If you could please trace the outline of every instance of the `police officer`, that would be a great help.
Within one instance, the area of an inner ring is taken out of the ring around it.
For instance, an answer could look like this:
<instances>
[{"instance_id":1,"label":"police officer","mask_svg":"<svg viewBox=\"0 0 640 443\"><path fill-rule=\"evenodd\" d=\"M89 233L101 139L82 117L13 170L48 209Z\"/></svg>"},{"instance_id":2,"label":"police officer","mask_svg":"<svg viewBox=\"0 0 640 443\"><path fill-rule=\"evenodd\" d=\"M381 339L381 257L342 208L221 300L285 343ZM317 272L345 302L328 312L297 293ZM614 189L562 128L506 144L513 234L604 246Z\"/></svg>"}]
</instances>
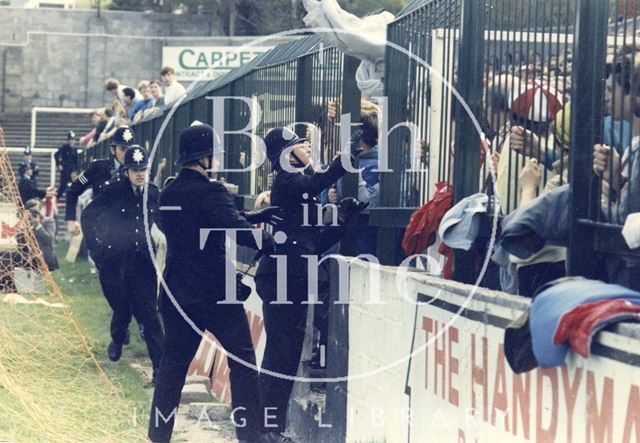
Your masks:
<instances>
[{"instance_id":1,"label":"police officer","mask_svg":"<svg viewBox=\"0 0 640 443\"><path fill-rule=\"evenodd\" d=\"M188 323L187 319L201 331L209 330L231 356L228 360L230 375L233 409L232 419L236 425L236 435L241 442L254 442L258 440L262 415L259 398L258 373L236 359L255 366L256 362L247 319L243 304L220 304L226 298L225 268L230 263L225 250L225 233L210 229L251 229L252 225L238 212L230 195L222 183L209 181L208 173L212 168L213 157L217 136L210 125L194 122L193 126L183 130L180 136L178 164L183 167L176 178L160 194L160 207L169 209L160 211L160 228L165 234L168 247L164 278L168 292L162 284L159 303L165 329L162 360L155 388L151 411L148 436L154 442L170 442L175 416L188 368L201 340L200 334ZM249 231L237 231L237 243L257 250L256 238ZM262 231L262 250L270 254L273 250L273 240L268 233ZM185 317L174 304L174 299Z\"/></svg>"},{"instance_id":2,"label":"police officer","mask_svg":"<svg viewBox=\"0 0 640 443\"><path fill-rule=\"evenodd\" d=\"M37 188L37 184L33 178L33 169L27 164L20 164L19 171L20 178L18 182L18 188L21 199L24 205L29 200L35 198L41 199L46 197L46 192Z\"/></svg>"},{"instance_id":3,"label":"police officer","mask_svg":"<svg viewBox=\"0 0 640 443\"><path fill-rule=\"evenodd\" d=\"M39 173L39 169L36 163L33 161L31 147L27 146L23 152L24 158L23 156L23 161L20 165L21 168L24 164L32 169L32 175L31 179L35 183L37 188L37 177Z\"/></svg>"},{"instance_id":4,"label":"police officer","mask_svg":"<svg viewBox=\"0 0 640 443\"><path fill-rule=\"evenodd\" d=\"M134 144L126 150L123 163L124 177L112 183L106 184L102 192L85 208L82 218L82 226L86 236L87 245L98 269L104 294L113 311L111 323L111 342L108 348L108 355L111 361L119 360L127 334L131 311L138 322L144 329L144 337L155 373L160 364L162 339L163 335L157 312L157 276L147 244L145 225L143 194L145 183L148 183L148 192L146 203L149 227L156 221L159 191L153 184L148 182L149 168L149 158L145 148Z\"/></svg>"},{"instance_id":5,"label":"police officer","mask_svg":"<svg viewBox=\"0 0 640 443\"><path fill-rule=\"evenodd\" d=\"M56 166L60 174L60 183L58 191L58 198L62 197L67 188L67 186L70 181L71 172L78 169L78 157L75 145L76 139L75 133L72 131L68 131L67 138L67 143L61 146L54 155Z\"/></svg>"},{"instance_id":6,"label":"police officer","mask_svg":"<svg viewBox=\"0 0 640 443\"><path fill-rule=\"evenodd\" d=\"M79 175L77 180L68 187L65 214L65 219L68 224L68 232L72 235L80 235L80 227L76 220L76 208L79 196L91 186L93 191L93 198L96 198L100 193L106 181L111 181L118 180L122 172L121 166L124 162L124 155L127 148L135 143L134 132L129 128L124 126L117 129L112 137L110 147L112 156L106 159L95 160Z\"/></svg>"},{"instance_id":7,"label":"police officer","mask_svg":"<svg viewBox=\"0 0 640 443\"><path fill-rule=\"evenodd\" d=\"M308 142L286 128L274 128L264 138L268 157L276 174L271 194L271 204L281 207L282 221L275 226L274 231L286 233L286 242L277 246L276 255L287 255L286 299L290 304L273 304L278 298L278 289L277 268L279 264L273 257L262 255L256 277L256 288L263 301L264 324L267 338L262 368L278 374L295 376L299 365L305 330L308 305L300 303L307 299L307 261L302 255L318 255L318 246L321 242L322 222L317 216L316 206L321 202L315 197L346 173L338 155L323 173L310 173L311 155ZM262 398L265 410L270 415L264 420L265 443L285 442L292 441L283 434L286 424L287 409L293 381L261 373ZM352 155L357 156L361 150L352 142Z\"/></svg>"}]
</instances>

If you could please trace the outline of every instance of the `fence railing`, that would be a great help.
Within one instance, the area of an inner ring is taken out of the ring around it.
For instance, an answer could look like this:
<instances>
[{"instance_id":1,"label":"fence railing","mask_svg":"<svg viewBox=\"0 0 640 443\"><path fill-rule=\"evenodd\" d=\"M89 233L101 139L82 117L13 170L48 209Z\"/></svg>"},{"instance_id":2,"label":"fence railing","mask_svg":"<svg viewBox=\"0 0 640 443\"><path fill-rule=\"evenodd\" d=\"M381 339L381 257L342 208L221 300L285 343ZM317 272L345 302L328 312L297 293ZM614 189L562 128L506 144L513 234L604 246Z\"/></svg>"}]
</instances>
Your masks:
<instances>
[{"instance_id":1,"label":"fence railing","mask_svg":"<svg viewBox=\"0 0 640 443\"><path fill-rule=\"evenodd\" d=\"M639 206L638 165L625 163L626 170L618 169L614 161L630 150L631 140L639 131L640 94L636 88L635 54L638 0L559 0L552 2L541 0L424 0L411 2L387 28L385 96L380 102L388 132L388 167L392 172L380 172L380 207L371 210L370 222L378 227L378 254L382 264L396 263L401 255L399 241L412 212L431 198L438 181L453 185L455 201L482 190L491 196L491 205L499 204L502 216L514 211L532 191L537 196L550 187L570 183L573 189L568 260L570 274L593 272L592 258L595 251L629 254L620 234L620 211ZM302 136L307 132L305 126L294 122L310 122L318 128L312 144L317 162L326 163L339 148L340 114L360 114L360 95L353 78L357 62L334 48L324 46L316 35L281 44L225 77L199 85L177 109L159 141L155 160L166 157L172 174L180 130L194 120L212 122L215 117L211 97L232 97L223 103L226 131L241 131L259 105L263 119L249 132L262 137L271 127L290 125ZM242 133L225 133L225 169L238 169L261 157L255 140ZM228 172L226 179L239 185L241 194L254 196L267 189L270 170L268 164L249 172ZM612 144L610 174L622 175L614 190L593 173L593 146L598 143ZM138 142L152 145L169 111L134 126ZM463 281L473 258L467 254L456 255L456 273ZM526 172L540 183L523 185L523 167L535 158L539 173ZM345 180L346 193L355 193L355 173ZM106 143L88 154L96 157L108 155ZM330 102L336 109L336 118L327 114ZM604 82L608 71L612 80L607 90ZM492 179L490 164L495 165L497 180ZM451 85L464 100L464 105L456 96ZM236 99L240 97L256 99L252 102ZM625 56L615 55L628 48Z\"/></svg>"}]
</instances>

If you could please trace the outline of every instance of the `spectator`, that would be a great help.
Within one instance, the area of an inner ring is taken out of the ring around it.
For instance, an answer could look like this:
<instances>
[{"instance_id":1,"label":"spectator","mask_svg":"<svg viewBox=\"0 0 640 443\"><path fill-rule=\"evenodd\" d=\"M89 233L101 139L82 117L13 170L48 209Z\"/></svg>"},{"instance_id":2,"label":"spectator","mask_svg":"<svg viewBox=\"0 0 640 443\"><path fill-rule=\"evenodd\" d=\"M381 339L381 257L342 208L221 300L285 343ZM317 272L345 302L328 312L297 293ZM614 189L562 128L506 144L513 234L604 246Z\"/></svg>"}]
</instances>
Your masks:
<instances>
[{"instance_id":1,"label":"spectator","mask_svg":"<svg viewBox=\"0 0 640 443\"><path fill-rule=\"evenodd\" d=\"M162 93L162 89L159 80L152 80L149 85L149 90L151 94L152 98L152 107L162 108L165 104L165 99Z\"/></svg>"},{"instance_id":2,"label":"spectator","mask_svg":"<svg viewBox=\"0 0 640 443\"><path fill-rule=\"evenodd\" d=\"M622 156L611 146L600 144L595 145L593 149L593 169L610 188L609 197L610 207L603 208L605 216L611 223L624 224L629 214L640 212L640 126L640 82L636 81L640 73L640 58L638 52L632 52L627 48L623 48L616 55L608 74L606 95L608 101L615 104L612 110L613 119L618 121L622 120L628 122L633 130L633 138L630 146L625 149ZM636 290L640 290L640 260L632 257L608 256L607 271L611 282L621 284Z\"/></svg>"},{"instance_id":3,"label":"spectator","mask_svg":"<svg viewBox=\"0 0 640 443\"><path fill-rule=\"evenodd\" d=\"M106 80L104 85L105 89L113 94L113 96L123 104L124 104L124 89L128 87L122 84L116 79L111 78ZM135 99L142 99L141 94L136 91Z\"/></svg>"},{"instance_id":4,"label":"spectator","mask_svg":"<svg viewBox=\"0 0 640 443\"><path fill-rule=\"evenodd\" d=\"M60 173L60 181L58 191L58 198L61 198L65 191L70 180L71 171L78 169L78 158L75 146L76 138L74 131L68 131L67 143L63 145L56 151L55 156L56 167Z\"/></svg>"},{"instance_id":5,"label":"spectator","mask_svg":"<svg viewBox=\"0 0 640 443\"><path fill-rule=\"evenodd\" d=\"M107 124L105 130L102 134L99 141L110 139L114 134L120 127L128 125L128 120L125 109L121 103L117 100L115 100L111 111L112 115Z\"/></svg>"},{"instance_id":6,"label":"spectator","mask_svg":"<svg viewBox=\"0 0 640 443\"><path fill-rule=\"evenodd\" d=\"M161 191L164 187L164 184L167 178L168 178L166 173L167 159L163 157L158 164L157 170L153 180L153 184L157 186Z\"/></svg>"},{"instance_id":7,"label":"spectator","mask_svg":"<svg viewBox=\"0 0 640 443\"><path fill-rule=\"evenodd\" d=\"M21 199L24 205L28 201L35 198L39 198L40 199L46 197L46 191L38 189L36 184L32 178L33 174L33 171L30 166L24 164L20 166L19 171L20 178L18 184L18 188Z\"/></svg>"},{"instance_id":8,"label":"spectator","mask_svg":"<svg viewBox=\"0 0 640 443\"><path fill-rule=\"evenodd\" d=\"M150 115L160 112L160 110L165 104L165 99L162 93L162 89L160 83L156 80L152 80L149 85L149 89L152 99L151 106L144 110L143 115L143 119Z\"/></svg>"},{"instance_id":9,"label":"spectator","mask_svg":"<svg viewBox=\"0 0 640 443\"><path fill-rule=\"evenodd\" d=\"M49 271L53 271L59 268L59 263L53 248L53 234L47 231L47 230L44 226L44 216L36 209L31 209L28 211L30 223L42 254Z\"/></svg>"},{"instance_id":10,"label":"spectator","mask_svg":"<svg viewBox=\"0 0 640 443\"><path fill-rule=\"evenodd\" d=\"M55 237L56 229L56 223L54 217L47 217L44 213L42 223L45 230L53 237ZM28 200L25 204L25 208L28 210L34 209L42 214L42 204L40 199L36 198Z\"/></svg>"},{"instance_id":11,"label":"spectator","mask_svg":"<svg viewBox=\"0 0 640 443\"><path fill-rule=\"evenodd\" d=\"M520 206L521 190L518 185L518 174L514 172L519 170L530 158L534 158L540 163L551 166L556 159L555 149L546 149L547 143L544 142L551 121L555 119L557 113L563 108L556 94L543 85L535 84L527 86L516 94L515 100L511 100L511 128L508 135L502 141L504 146L499 151L501 155L497 170L496 193L503 214L507 214Z\"/></svg>"},{"instance_id":12,"label":"spectator","mask_svg":"<svg viewBox=\"0 0 640 443\"><path fill-rule=\"evenodd\" d=\"M166 105L171 104L180 98L184 95L186 91L184 87L177 81L175 75L175 71L173 68L166 66L161 71L161 77L165 84L165 93L164 100Z\"/></svg>"},{"instance_id":13,"label":"spectator","mask_svg":"<svg viewBox=\"0 0 640 443\"><path fill-rule=\"evenodd\" d=\"M124 98L124 107L125 113L129 121L132 121L135 115L135 109L140 101L135 99L136 95L136 91L132 88L128 87L123 90Z\"/></svg>"},{"instance_id":14,"label":"spectator","mask_svg":"<svg viewBox=\"0 0 640 443\"><path fill-rule=\"evenodd\" d=\"M95 111L98 121L95 125L95 130L93 140L88 143L87 147L89 148L93 147L97 143L105 129L109 120L113 116L113 112L109 109L103 108Z\"/></svg>"},{"instance_id":15,"label":"spectator","mask_svg":"<svg viewBox=\"0 0 640 443\"><path fill-rule=\"evenodd\" d=\"M357 137L353 139L351 143L357 143L362 151L359 158L359 166L362 170L359 174L357 196L358 201L369 204L368 208L358 215L357 224L358 234L358 254L368 254L377 255L377 228L369 224L369 209L378 206L379 196L378 151L377 145L378 141L378 127L379 107L371 102L363 101L361 105L361 124L362 130L357 133ZM342 189L342 179L336 185L327 189L322 198L323 203L329 203L336 204L344 197Z\"/></svg>"},{"instance_id":16,"label":"spectator","mask_svg":"<svg viewBox=\"0 0 640 443\"><path fill-rule=\"evenodd\" d=\"M138 123L143 117L144 111L152 106L153 96L152 98L149 86L149 82L143 81L138 84L138 89L142 95L143 99L136 102L132 108L130 112L130 116L133 124Z\"/></svg>"}]
</instances>

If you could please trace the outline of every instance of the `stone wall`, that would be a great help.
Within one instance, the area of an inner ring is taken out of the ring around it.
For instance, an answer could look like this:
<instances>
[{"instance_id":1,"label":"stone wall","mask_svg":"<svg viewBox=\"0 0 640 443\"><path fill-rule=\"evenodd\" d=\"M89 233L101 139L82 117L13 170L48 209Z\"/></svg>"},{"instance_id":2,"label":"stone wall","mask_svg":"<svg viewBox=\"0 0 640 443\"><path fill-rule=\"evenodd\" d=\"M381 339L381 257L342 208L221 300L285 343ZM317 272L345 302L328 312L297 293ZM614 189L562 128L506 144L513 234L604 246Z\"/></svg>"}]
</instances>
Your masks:
<instances>
[{"instance_id":1,"label":"stone wall","mask_svg":"<svg viewBox=\"0 0 640 443\"><path fill-rule=\"evenodd\" d=\"M26 9L1 7L2 24L0 32L0 112L27 112L34 106L97 107L109 102L111 98L103 89L104 80L109 77L118 78L122 83L135 86L139 80L157 78L162 65L162 46L201 45L240 45L251 38L231 38L220 35L222 27L210 17L201 16L111 11L102 11L100 18L95 11L48 9Z\"/></svg>"}]
</instances>

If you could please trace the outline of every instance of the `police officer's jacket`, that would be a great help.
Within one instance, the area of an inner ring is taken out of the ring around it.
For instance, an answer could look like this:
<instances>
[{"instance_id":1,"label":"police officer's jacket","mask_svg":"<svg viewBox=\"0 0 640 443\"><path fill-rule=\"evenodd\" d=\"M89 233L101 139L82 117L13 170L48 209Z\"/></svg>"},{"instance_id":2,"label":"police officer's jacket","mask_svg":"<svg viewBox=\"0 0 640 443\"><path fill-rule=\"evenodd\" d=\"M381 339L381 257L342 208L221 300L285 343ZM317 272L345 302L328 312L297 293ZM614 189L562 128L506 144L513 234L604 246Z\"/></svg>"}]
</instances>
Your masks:
<instances>
[{"instance_id":1,"label":"police officer's jacket","mask_svg":"<svg viewBox=\"0 0 640 443\"><path fill-rule=\"evenodd\" d=\"M87 168L78 176L77 180L71 183L66 192L66 198L65 221L76 220L76 208L79 196L91 186L93 191L93 198L98 196L107 182L112 181L113 177L119 178L117 173L119 166L113 157L92 161Z\"/></svg>"},{"instance_id":2,"label":"police officer's jacket","mask_svg":"<svg viewBox=\"0 0 640 443\"><path fill-rule=\"evenodd\" d=\"M319 219L321 204L316 196L346 173L339 157L323 172L317 172L309 175L298 172L278 171L275 177L270 199L272 206L279 206L282 210L282 221L276 225L273 232L283 232L288 236L285 243L276 247L276 253L280 255L287 255L288 270L299 270L306 269L307 261L300 255L316 255L320 234L323 228L321 219ZM276 274L276 262L273 258L262 256L257 274Z\"/></svg>"},{"instance_id":3,"label":"police officer's jacket","mask_svg":"<svg viewBox=\"0 0 640 443\"><path fill-rule=\"evenodd\" d=\"M140 196L136 196L133 186L129 180L125 178L115 182L107 184L102 191L84 210L81 219L82 227L91 256L97 262L108 259L130 256L138 251L149 256L143 208L144 187ZM149 182L148 187L147 211L149 229L156 220L158 209L158 200L159 192L156 186Z\"/></svg>"},{"instance_id":4,"label":"police officer's jacket","mask_svg":"<svg viewBox=\"0 0 640 443\"><path fill-rule=\"evenodd\" d=\"M29 161L31 162L21 162L18 169L19 169L24 166L26 166L32 169L32 173L31 180L33 180L33 182L37 184L37 177L39 173L39 169L37 165L34 161Z\"/></svg>"},{"instance_id":5,"label":"police officer's jacket","mask_svg":"<svg viewBox=\"0 0 640 443\"><path fill-rule=\"evenodd\" d=\"M160 207L159 226L165 235L167 242L167 259L164 274L165 281L173 295L181 305L222 300L225 296L225 264L226 266L225 232L207 232L211 229L254 229L238 212L230 195L223 184L209 181L207 177L196 171L183 168L175 180L160 193ZM237 244L257 249L257 245L250 231L237 231ZM161 303L167 303L164 287L162 291Z\"/></svg>"},{"instance_id":6,"label":"police officer's jacket","mask_svg":"<svg viewBox=\"0 0 640 443\"><path fill-rule=\"evenodd\" d=\"M76 148L68 144L64 144L58 149L54 155L56 166L62 165L64 168L68 168L73 169L77 168L78 161L78 157L77 153Z\"/></svg>"},{"instance_id":7,"label":"police officer's jacket","mask_svg":"<svg viewBox=\"0 0 640 443\"><path fill-rule=\"evenodd\" d=\"M29 200L35 198L43 198L46 196L46 192L43 190L39 190L34 180L26 176L24 176L19 179L18 186L19 193L23 203L25 203Z\"/></svg>"}]
</instances>

